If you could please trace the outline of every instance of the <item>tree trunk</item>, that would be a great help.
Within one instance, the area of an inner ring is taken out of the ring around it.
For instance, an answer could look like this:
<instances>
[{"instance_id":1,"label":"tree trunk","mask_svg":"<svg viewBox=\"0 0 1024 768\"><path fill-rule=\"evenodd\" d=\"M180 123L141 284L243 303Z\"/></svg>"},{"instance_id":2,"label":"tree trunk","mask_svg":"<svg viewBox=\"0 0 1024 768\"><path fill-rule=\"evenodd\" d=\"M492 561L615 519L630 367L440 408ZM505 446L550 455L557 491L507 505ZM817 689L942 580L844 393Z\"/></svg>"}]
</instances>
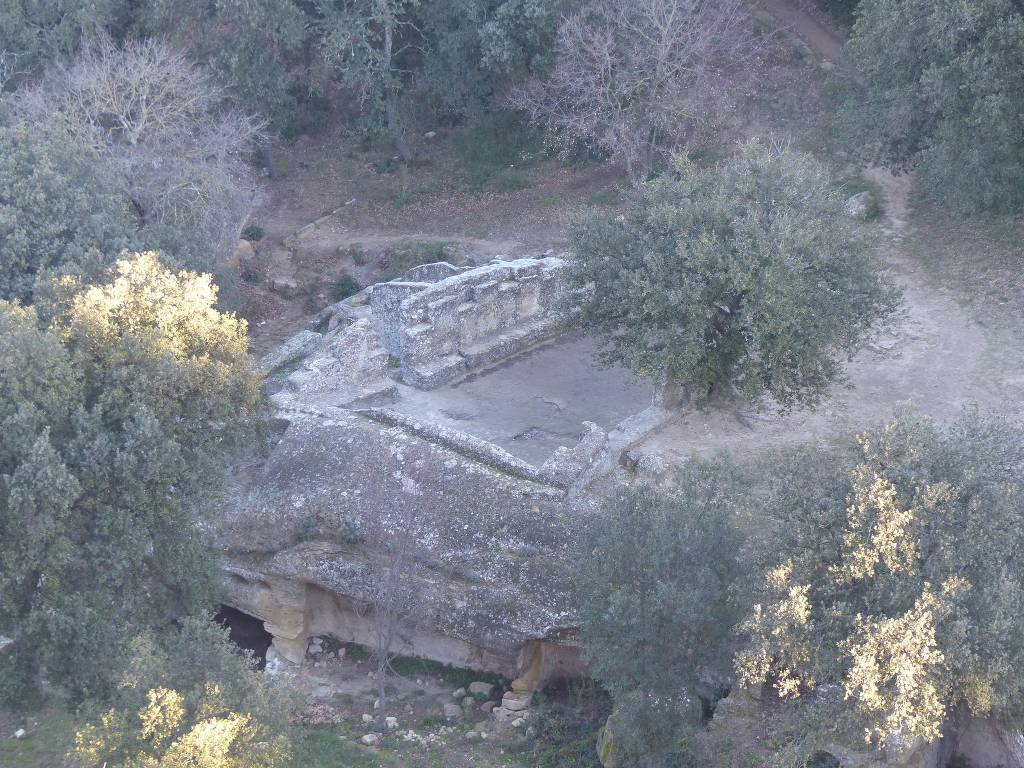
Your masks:
<instances>
[{"instance_id":1,"label":"tree trunk","mask_svg":"<svg viewBox=\"0 0 1024 768\"><path fill-rule=\"evenodd\" d=\"M385 87L385 112L387 129L403 162L407 164L413 159L411 151L405 139L398 116L397 99L397 87L391 82L392 72L393 28L391 24L387 24L384 29L384 54L383 59Z\"/></svg>"}]
</instances>

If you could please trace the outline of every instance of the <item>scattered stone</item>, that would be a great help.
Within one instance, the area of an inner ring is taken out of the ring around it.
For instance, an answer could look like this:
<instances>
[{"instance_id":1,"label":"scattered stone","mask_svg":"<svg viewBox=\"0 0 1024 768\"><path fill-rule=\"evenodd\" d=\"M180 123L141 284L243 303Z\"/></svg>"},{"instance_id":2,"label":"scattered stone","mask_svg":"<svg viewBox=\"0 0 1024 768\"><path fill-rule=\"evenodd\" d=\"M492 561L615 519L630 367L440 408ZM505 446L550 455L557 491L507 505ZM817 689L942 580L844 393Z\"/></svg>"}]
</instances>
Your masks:
<instances>
[{"instance_id":1,"label":"scattered stone","mask_svg":"<svg viewBox=\"0 0 1024 768\"><path fill-rule=\"evenodd\" d=\"M479 738L480 734L476 731L471 730L471 731L466 732L465 737L470 740L474 739Z\"/></svg>"},{"instance_id":2,"label":"scattered stone","mask_svg":"<svg viewBox=\"0 0 1024 768\"><path fill-rule=\"evenodd\" d=\"M492 694L494 686L490 683L477 681L470 684L468 688L469 693L475 696L482 696L489 699Z\"/></svg>"},{"instance_id":3,"label":"scattered stone","mask_svg":"<svg viewBox=\"0 0 1024 768\"><path fill-rule=\"evenodd\" d=\"M435 138L437 134L436 131L430 130L432 131L428 131L423 135L427 139L431 139Z\"/></svg>"},{"instance_id":4,"label":"scattered stone","mask_svg":"<svg viewBox=\"0 0 1024 768\"><path fill-rule=\"evenodd\" d=\"M467 695L466 688L458 688L452 693L452 697L456 699L461 699Z\"/></svg>"},{"instance_id":5,"label":"scattered stone","mask_svg":"<svg viewBox=\"0 0 1024 768\"><path fill-rule=\"evenodd\" d=\"M362 723L367 724L374 722L374 718L371 714L365 713L362 716Z\"/></svg>"},{"instance_id":6,"label":"scattered stone","mask_svg":"<svg viewBox=\"0 0 1024 768\"><path fill-rule=\"evenodd\" d=\"M397 718L392 716L385 717L385 725L387 729L391 730L398 729L399 725Z\"/></svg>"},{"instance_id":7,"label":"scattered stone","mask_svg":"<svg viewBox=\"0 0 1024 768\"><path fill-rule=\"evenodd\" d=\"M373 709L377 710L381 708L382 703L380 699L379 698L374 701L373 705Z\"/></svg>"},{"instance_id":8,"label":"scattered stone","mask_svg":"<svg viewBox=\"0 0 1024 768\"><path fill-rule=\"evenodd\" d=\"M270 287L272 291L286 298L293 298L298 295L300 291L298 283L294 277L279 275L275 275L270 278Z\"/></svg>"},{"instance_id":9,"label":"scattered stone","mask_svg":"<svg viewBox=\"0 0 1024 768\"><path fill-rule=\"evenodd\" d=\"M381 742L382 735L377 733L368 733L360 738L361 743L367 746L375 746Z\"/></svg>"},{"instance_id":10,"label":"scattered stone","mask_svg":"<svg viewBox=\"0 0 1024 768\"><path fill-rule=\"evenodd\" d=\"M492 713L496 721L500 723L509 723L516 719L519 719L519 713L505 708L499 705L498 707L494 708Z\"/></svg>"},{"instance_id":11,"label":"scattered stone","mask_svg":"<svg viewBox=\"0 0 1024 768\"><path fill-rule=\"evenodd\" d=\"M497 706L496 702L492 701L488 701L481 704L479 708L482 711L489 714Z\"/></svg>"},{"instance_id":12,"label":"scattered stone","mask_svg":"<svg viewBox=\"0 0 1024 768\"><path fill-rule=\"evenodd\" d=\"M471 707L476 703L476 699L472 696L465 696L461 703L463 707Z\"/></svg>"},{"instance_id":13,"label":"scattered stone","mask_svg":"<svg viewBox=\"0 0 1024 768\"><path fill-rule=\"evenodd\" d=\"M0 634L0 653L3 653L9 650L13 646L14 642L13 638L8 637Z\"/></svg>"},{"instance_id":14,"label":"scattered stone","mask_svg":"<svg viewBox=\"0 0 1024 768\"><path fill-rule=\"evenodd\" d=\"M528 708L532 700L532 693L519 693L512 691L508 691L503 696L501 705L504 709L517 712Z\"/></svg>"},{"instance_id":15,"label":"scattered stone","mask_svg":"<svg viewBox=\"0 0 1024 768\"><path fill-rule=\"evenodd\" d=\"M514 728L518 728L522 726L526 721L522 718L518 718L513 720L511 724Z\"/></svg>"},{"instance_id":16,"label":"scattered stone","mask_svg":"<svg viewBox=\"0 0 1024 768\"><path fill-rule=\"evenodd\" d=\"M27 731L23 728L19 728L13 733L13 738L18 739L24 739L27 735Z\"/></svg>"},{"instance_id":17,"label":"scattered stone","mask_svg":"<svg viewBox=\"0 0 1024 768\"><path fill-rule=\"evenodd\" d=\"M450 721L460 719L462 716L462 710L460 706L450 703L445 703L443 707L443 714L446 719Z\"/></svg>"}]
</instances>

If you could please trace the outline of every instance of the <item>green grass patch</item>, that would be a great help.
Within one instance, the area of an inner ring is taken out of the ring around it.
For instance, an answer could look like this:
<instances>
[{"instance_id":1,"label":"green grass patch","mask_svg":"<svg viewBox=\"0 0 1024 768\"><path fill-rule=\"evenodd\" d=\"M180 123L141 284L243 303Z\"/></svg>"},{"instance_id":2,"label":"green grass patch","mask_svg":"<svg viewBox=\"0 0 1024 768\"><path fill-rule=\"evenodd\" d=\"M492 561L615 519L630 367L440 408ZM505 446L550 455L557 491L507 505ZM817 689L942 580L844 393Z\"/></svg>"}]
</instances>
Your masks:
<instances>
[{"instance_id":1,"label":"green grass patch","mask_svg":"<svg viewBox=\"0 0 1024 768\"><path fill-rule=\"evenodd\" d=\"M428 188L422 185L415 185L417 186L403 187L395 194L393 201L395 208L402 208L406 206L414 204L426 197L429 192Z\"/></svg>"},{"instance_id":2,"label":"green grass patch","mask_svg":"<svg viewBox=\"0 0 1024 768\"><path fill-rule=\"evenodd\" d=\"M69 764L66 758L74 743L74 735L77 725L75 717L69 713L60 711L49 711L30 718L25 727L28 734L23 740L7 739L0 740L0 765L4 768L63 768Z\"/></svg>"},{"instance_id":3,"label":"green grass patch","mask_svg":"<svg viewBox=\"0 0 1024 768\"><path fill-rule=\"evenodd\" d=\"M331 730L308 728L299 728L293 734L293 758L290 764L295 768L338 768L342 765L346 768L371 768L399 766L394 760L379 753L371 751Z\"/></svg>"},{"instance_id":4,"label":"green grass patch","mask_svg":"<svg viewBox=\"0 0 1024 768\"><path fill-rule=\"evenodd\" d=\"M467 127L459 138L459 153L463 169L463 180L466 186L473 190L492 190L502 192L509 192L527 188L533 184L529 172L543 156L543 148L540 133L527 125L519 115L505 111L498 111L478 120Z\"/></svg>"},{"instance_id":5,"label":"green grass patch","mask_svg":"<svg viewBox=\"0 0 1024 768\"><path fill-rule=\"evenodd\" d=\"M395 673L410 678L432 677L443 680L454 688L466 687L471 683L477 681L487 682L503 687L507 686L508 682L505 678L498 674L466 669L418 658L399 656L392 660L391 666Z\"/></svg>"}]
</instances>

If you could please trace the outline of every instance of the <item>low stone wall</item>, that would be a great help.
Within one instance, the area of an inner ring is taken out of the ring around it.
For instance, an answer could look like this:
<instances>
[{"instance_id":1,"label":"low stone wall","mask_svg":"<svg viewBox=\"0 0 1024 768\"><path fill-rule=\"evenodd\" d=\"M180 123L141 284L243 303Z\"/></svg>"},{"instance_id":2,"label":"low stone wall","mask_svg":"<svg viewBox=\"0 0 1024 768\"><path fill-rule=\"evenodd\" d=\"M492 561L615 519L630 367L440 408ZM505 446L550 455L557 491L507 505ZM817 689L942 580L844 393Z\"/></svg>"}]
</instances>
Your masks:
<instances>
[{"instance_id":1,"label":"low stone wall","mask_svg":"<svg viewBox=\"0 0 1024 768\"><path fill-rule=\"evenodd\" d=\"M413 270L402 280L374 285L370 299L372 323L390 354L400 360L400 376L409 385L430 389L453 380L476 368L501 360L556 333L564 325L558 306L564 287L562 277L563 259L556 257L502 261L462 271L447 265L424 265Z\"/></svg>"}]
</instances>

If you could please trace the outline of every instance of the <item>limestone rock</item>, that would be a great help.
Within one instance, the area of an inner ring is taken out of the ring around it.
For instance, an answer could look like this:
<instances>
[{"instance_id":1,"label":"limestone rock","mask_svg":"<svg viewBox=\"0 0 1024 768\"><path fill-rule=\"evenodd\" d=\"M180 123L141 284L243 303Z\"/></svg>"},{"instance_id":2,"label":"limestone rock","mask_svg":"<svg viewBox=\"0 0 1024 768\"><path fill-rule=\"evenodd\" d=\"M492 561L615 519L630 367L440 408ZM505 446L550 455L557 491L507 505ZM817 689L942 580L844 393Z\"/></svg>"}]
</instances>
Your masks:
<instances>
[{"instance_id":1,"label":"limestone rock","mask_svg":"<svg viewBox=\"0 0 1024 768\"><path fill-rule=\"evenodd\" d=\"M385 727L390 730L394 730L399 727L399 723L396 717L389 716L385 718Z\"/></svg>"},{"instance_id":2,"label":"limestone rock","mask_svg":"<svg viewBox=\"0 0 1024 768\"><path fill-rule=\"evenodd\" d=\"M15 641L11 638L0 634L0 653L4 653L8 651L13 647Z\"/></svg>"},{"instance_id":3,"label":"limestone rock","mask_svg":"<svg viewBox=\"0 0 1024 768\"><path fill-rule=\"evenodd\" d=\"M368 713L364 713L361 718L364 724L368 724L374 722L374 717Z\"/></svg>"},{"instance_id":4,"label":"limestone rock","mask_svg":"<svg viewBox=\"0 0 1024 768\"><path fill-rule=\"evenodd\" d=\"M494 710L497 705L497 703L493 701L486 701L480 705L479 709L484 712L489 714Z\"/></svg>"},{"instance_id":5,"label":"limestone rock","mask_svg":"<svg viewBox=\"0 0 1024 768\"><path fill-rule=\"evenodd\" d=\"M23 728L19 728L13 733L13 738L20 740L26 738L27 734L26 730Z\"/></svg>"},{"instance_id":6,"label":"limestone rock","mask_svg":"<svg viewBox=\"0 0 1024 768\"><path fill-rule=\"evenodd\" d=\"M469 693L474 696L480 696L486 698L490 698L494 688L493 684L485 682L481 682L477 681L470 684L468 688Z\"/></svg>"},{"instance_id":7,"label":"limestone rock","mask_svg":"<svg viewBox=\"0 0 1024 768\"><path fill-rule=\"evenodd\" d=\"M475 698L471 696L465 696L461 701L461 705L464 707L469 707L473 706L476 702Z\"/></svg>"},{"instance_id":8,"label":"limestone rock","mask_svg":"<svg viewBox=\"0 0 1024 768\"><path fill-rule=\"evenodd\" d=\"M382 735L377 733L368 733L360 738L360 742L364 745L369 746L375 746L379 744L382 738Z\"/></svg>"},{"instance_id":9,"label":"limestone rock","mask_svg":"<svg viewBox=\"0 0 1024 768\"><path fill-rule=\"evenodd\" d=\"M530 706L532 699L532 693L518 693L510 691L503 695L501 706L506 709L514 712L518 712L526 709Z\"/></svg>"},{"instance_id":10,"label":"limestone rock","mask_svg":"<svg viewBox=\"0 0 1024 768\"><path fill-rule=\"evenodd\" d=\"M467 695L466 689L461 687L452 692L452 698L457 699L461 699Z\"/></svg>"},{"instance_id":11,"label":"limestone rock","mask_svg":"<svg viewBox=\"0 0 1024 768\"><path fill-rule=\"evenodd\" d=\"M286 275L271 275L268 282L271 290L286 298L293 298L299 295L300 291L300 287L297 281L294 277Z\"/></svg>"},{"instance_id":12,"label":"limestone rock","mask_svg":"<svg viewBox=\"0 0 1024 768\"><path fill-rule=\"evenodd\" d=\"M331 392L331 401L338 404L385 389L394 384L388 379L389 356L368 320L364 318L329 333L305 360L300 368L289 376L286 384L290 399L297 397L299 401Z\"/></svg>"},{"instance_id":13,"label":"limestone rock","mask_svg":"<svg viewBox=\"0 0 1024 768\"><path fill-rule=\"evenodd\" d=\"M502 706L498 706L493 709L492 713L495 720L500 723L510 723L514 720L519 718L520 714L519 712L508 709Z\"/></svg>"},{"instance_id":14,"label":"limestone rock","mask_svg":"<svg viewBox=\"0 0 1024 768\"><path fill-rule=\"evenodd\" d=\"M256 366L256 370L265 374L271 373L285 366L298 361L312 354L322 344L323 336L319 333L307 330L303 330L291 337L280 346L263 357Z\"/></svg>"},{"instance_id":15,"label":"limestone rock","mask_svg":"<svg viewBox=\"0 0 1024 768\"><path fill-rule=\"evenodd\" d=\"M462 708L456 704L450 703L445 703L443 706L443 714L446 720L452 721L460 719L462 716Z\"/></svg>"}]
</instances>

